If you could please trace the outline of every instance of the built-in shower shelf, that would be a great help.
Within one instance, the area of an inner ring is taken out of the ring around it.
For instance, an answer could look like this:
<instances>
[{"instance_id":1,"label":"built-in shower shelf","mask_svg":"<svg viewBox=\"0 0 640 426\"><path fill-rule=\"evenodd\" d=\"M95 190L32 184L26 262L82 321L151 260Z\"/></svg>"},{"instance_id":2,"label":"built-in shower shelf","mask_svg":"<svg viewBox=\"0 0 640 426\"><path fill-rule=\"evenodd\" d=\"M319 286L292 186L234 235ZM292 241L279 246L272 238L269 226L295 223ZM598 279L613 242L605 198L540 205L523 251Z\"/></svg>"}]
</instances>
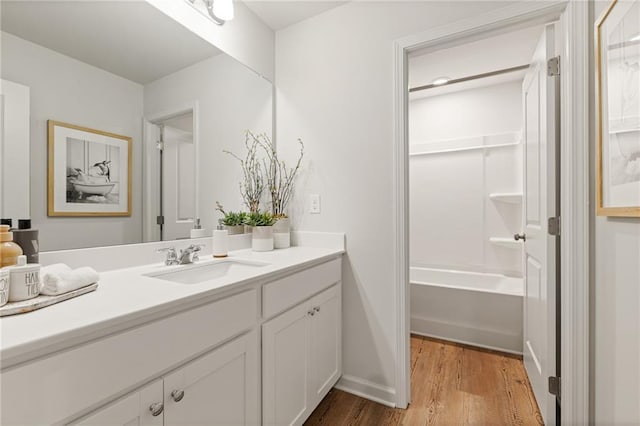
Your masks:
<instances>
[{"instance_id":1,"label":"built-in shower shelf","mask_svg":"<svg viewBox=\"0 0 640 426\"><path fill-rule=\"evenodd\" d=\"M409 147L409 157L418 156L475 150L485 150L520 145L521 139L521 132L510 132L499 134L485 135L473 137L441 140L433 140L422 142L412 142Z\"/></svg>"},{"instance_id":2,"label":"built-in shower shelf","mask_svg":"<svg viewBox=\"0 0 640 426\"><path fill-rule=\"evenodd\" d=\"M489 239L490 243L500 246L505 247L515 248L521 246L522 242L516 241L513 237L509 238L501 237L490 237Z\"/></svg>"},{"instance_id":3,"label":"built-in shower shelf","mask_svg":"<svg viewBox=\"0 0 640 426\"><path fill-rule=\"evenodd\" d=\"M523 193L490 193L489 198L495 201L514 204L518 204L522 203Z\"/></svg>"}]
</instances>

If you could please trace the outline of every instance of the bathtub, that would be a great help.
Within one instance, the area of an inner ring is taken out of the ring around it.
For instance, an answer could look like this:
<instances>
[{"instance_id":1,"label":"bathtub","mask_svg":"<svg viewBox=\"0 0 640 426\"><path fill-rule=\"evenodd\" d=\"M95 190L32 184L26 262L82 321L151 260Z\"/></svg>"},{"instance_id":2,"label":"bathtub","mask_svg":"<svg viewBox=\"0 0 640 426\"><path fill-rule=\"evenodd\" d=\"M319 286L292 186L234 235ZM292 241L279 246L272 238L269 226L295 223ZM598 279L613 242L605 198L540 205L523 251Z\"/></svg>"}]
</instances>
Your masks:
<instances>
[{"instance_id":1,"label":"bathtub","mask_svg":"<svg viewBox=\"0 0 640 426\"><path fill-rule=\"evenodd\" d=\"M523 338L523 279L496 274L490 274L426 268L412 267L410 272L411 295L410 299L411 313L411 333L433 337L516 354L522 354Z\"/></svg>"}]
</instances>

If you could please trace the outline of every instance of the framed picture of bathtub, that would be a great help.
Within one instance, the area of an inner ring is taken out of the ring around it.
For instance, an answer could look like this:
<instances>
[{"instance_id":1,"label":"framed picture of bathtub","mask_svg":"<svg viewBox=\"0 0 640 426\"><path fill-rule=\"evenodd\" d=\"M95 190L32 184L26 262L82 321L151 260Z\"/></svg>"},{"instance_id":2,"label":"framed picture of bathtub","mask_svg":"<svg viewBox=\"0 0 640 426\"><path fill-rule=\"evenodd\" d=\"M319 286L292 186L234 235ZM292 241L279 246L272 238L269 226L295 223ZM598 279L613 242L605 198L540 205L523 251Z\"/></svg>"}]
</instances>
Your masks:
<instances>
[{"instance_id":1,"label":"framed picture of bathtub","mask_svg":"<svg viewBox=\"0 0 640 426\"><path fill-rule=\"evenodd\" d=\"M597 185L596 189L597 215L602 216L640 217L640 0L622 1L614 0L604 12L595 27L596 51L597 119L597 146L596 161Z\"/></svg>"},{"instance_id":2,"label":"framed picture of bathtub","mask_svg":"<svg viewBox=\"0 0 640 426\"><path fill-rule=\"evenodd\" d=\"M131 216L132 141L131 137L125 136L65 123L48 120L48 216Z\"/></svg>"}]
</instances>

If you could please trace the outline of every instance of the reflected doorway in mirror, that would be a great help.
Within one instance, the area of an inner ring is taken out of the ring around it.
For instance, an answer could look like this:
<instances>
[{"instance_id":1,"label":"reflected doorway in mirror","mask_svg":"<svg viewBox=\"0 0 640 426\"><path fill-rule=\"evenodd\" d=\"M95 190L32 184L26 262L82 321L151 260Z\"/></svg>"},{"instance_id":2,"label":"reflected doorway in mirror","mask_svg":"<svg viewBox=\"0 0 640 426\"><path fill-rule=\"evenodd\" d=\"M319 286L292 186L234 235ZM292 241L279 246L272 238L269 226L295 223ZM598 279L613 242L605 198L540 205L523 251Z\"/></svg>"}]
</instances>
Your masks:
<instances>
[{"instance_id":1,"label":"reflected doorway in mirror","mask_svg":"<svg viewBox=\"0 0 640 426\"><path fill-rule=\"evenodd\" d=\"M131 138L115 134L50 120L48 124L49 161L48 180L48 216L131 216Z\"/></svg>"}]
</instances>

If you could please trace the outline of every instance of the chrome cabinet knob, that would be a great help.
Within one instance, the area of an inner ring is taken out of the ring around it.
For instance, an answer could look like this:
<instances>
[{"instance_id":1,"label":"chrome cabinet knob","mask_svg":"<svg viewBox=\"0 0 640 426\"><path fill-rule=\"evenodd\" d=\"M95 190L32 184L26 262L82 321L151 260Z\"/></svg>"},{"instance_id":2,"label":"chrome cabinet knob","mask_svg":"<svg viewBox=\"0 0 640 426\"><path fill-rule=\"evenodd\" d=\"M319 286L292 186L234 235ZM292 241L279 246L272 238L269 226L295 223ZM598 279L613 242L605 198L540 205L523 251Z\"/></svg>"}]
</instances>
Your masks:
<instances>
[{"instance_id":1,"label":"chrome cabinet knob","mask_svg":"<svg viewBox=\"0 0 640 426\"><path fill-rule=\"evenodd\" d=\"M516 241L523 240L521 241L526 241L526 234L522 233L524 234L514 234L514 238Z\"/></svg>"},{"instance_id":2,"label":"chrome cabinet knob","mask_svg":"<svg viewBox=\"0 0 640 426\"><path fill-rule=\"evenodd\" d=\"M175 390L171 392L171 396L174 401L177 402L181 401L183 399L184 395L184 391L182 390Z\"/></svg>"},{"instance_id":3,"label":"chrome cabinet knob","mask_svg":"<svg viewBox=\"0 0 640 426\"><path fill-rule=\"evenodd\" d=\"M315 315L315 311L313 309L309 311L308 310L308 315L313 316Z\"/></svg>"},{"instance_id":4,"label":"chrome cabinet knob","mask_svg":"<svg viewBox=\"0 0 640 426\"><path fill-rule=\"evenodd\" d=\"M153 417L158 416L163 413L163 403L161 402L157 402L150 405L149 409Z\"/></svg>"},{"instance_id":5,"label":"chrome cabinet knob","mask_svg":"<svg viewBox=\"0 0 640 426\"><path fill-rule=\"evenodd\" d=\"M313 308L315 312L320 312L320 307L315 307Z\"/></svg>"}]
</instances>

